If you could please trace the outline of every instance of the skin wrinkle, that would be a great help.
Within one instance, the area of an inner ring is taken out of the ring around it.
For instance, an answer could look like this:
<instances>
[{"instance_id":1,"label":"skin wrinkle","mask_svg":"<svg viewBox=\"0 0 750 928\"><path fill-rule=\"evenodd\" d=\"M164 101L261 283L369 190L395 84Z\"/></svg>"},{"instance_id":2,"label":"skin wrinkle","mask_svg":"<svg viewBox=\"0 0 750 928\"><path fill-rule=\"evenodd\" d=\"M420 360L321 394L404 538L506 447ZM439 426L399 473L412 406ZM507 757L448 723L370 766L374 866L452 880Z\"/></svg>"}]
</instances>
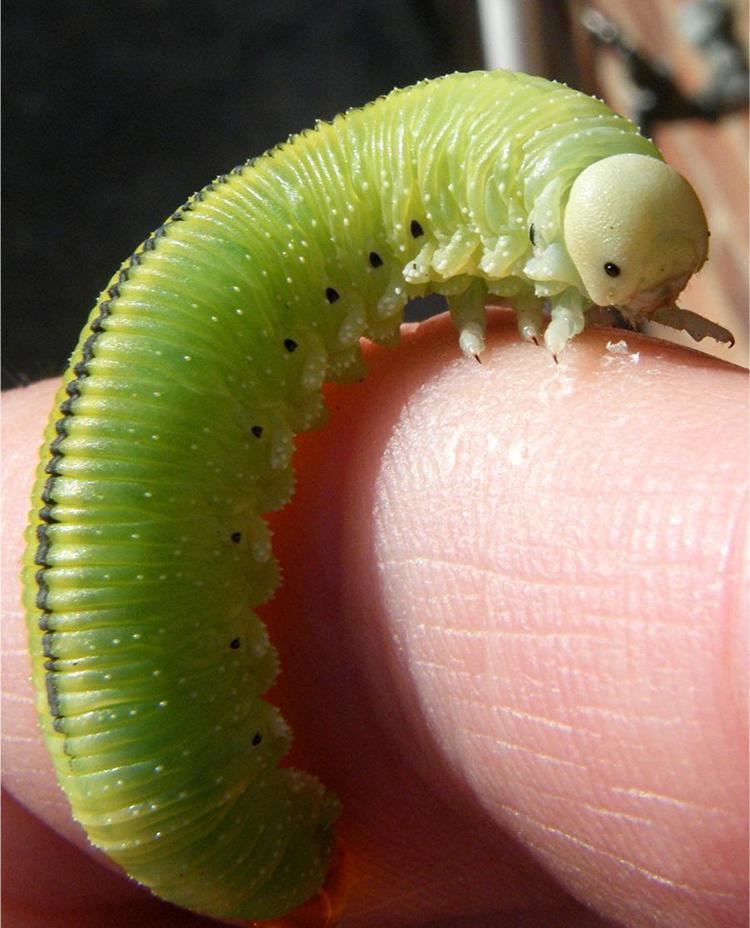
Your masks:
<instances>
[{"instance_id":1,"label":"skin wrinkle","mask_svg":"<svg viewBox=\"0 0 750 928\"><path fill-rule=\"evenodd\" d=\"M420 556L382 561L381 567L384 572L401 567L442 567L503 580L517 582L519 578L510 567L507 571L501 571L494 565L485 565L441 558ZM659 559L661 548L653 556L648 545L638 545L640 549L648 552L648 559L643 563L635 563L625 566L625 570L631 572L634 577L640 579L644 576L662 577L665 568L679 569L670 563L666 555L672 552L666 551L663 559ZM542 578L532 580L527 578L526 582L532 587L549 582ZM588 590L591 585L596 586L598 578L594 575L584 588ZM523 555L531 553L533 547L529 544L528 548L518 548ZM605 589L609 579L604 575L599 582ZM681 525L685 522L681 514L676 520ZM695 540L704 537L696 531ZM661 517L657 520L663 525L666 520ZM649 508L643 503L643 511ZM573 585L565 589L576 589ZM507 558L509 552L503 552Z\"/></svg>"},{"instance_id":2,"label":"skin wrinkle","mask_svg":"<svg viewBox=\"0 0 750 928\"><path fill-rule=\"evenodd\" d=\"M613 809L595 805L573 795L566 795L543 789L533 782L532 787L537 795L544 798L575 806L577 808L590 810L596 814L633 823L645 824L650 827L657 824L654 817L645 816L629 813L623 810ZM611 790L607 789L607 797L611 795Z\"/></svg>"},{"instance_id":3,"label":"skin wrinkle","mask_svg":"<svg viewBox=\"0 0 750 928\"><path fill-rule=\"evenodd\" d=\"M484 700L473 699L467 692L473 675L469 672L453 669L452 674L461 680L461 685L456 687L456 692L463 695L457 695L453 701L462 705L473 705L480 706L495 712L503 711L518 719L538 720L559 730L599 737L601 733L578 724L570 725L531 713L515 709L509 706L491 706ZM639 720L666 727L684 724L684 719L679 714L668 718L647 713L640 713ZM421 659L414 666L421 668L430 668L439 673L445 671L441 662ZM612 720L618 720L626 723L632 727L634 719L621 713L607 712L606 716ZM487 681L498 682L502 681L502 675L489 672L484 675ZM575 706L575 715L581 713L581 707Z\"/></svg>"},{"instance_id":4,"label":"skin wrinkle","mask_svg":"<svg viewBox=\"0 0 750 928\"><path fill-rule=\"evenodd\" d=\"M593 730L588 730L556 720L521 710L507 705L487 705L471 699L458 696L456 700L466 705L479 705L493 712L506 713L515 719L536 722L543 726L565 734L583 734L597 738L601 738L601 733Z\"/></svg>"},{"instance_id":5,"label":"skin wrinkle","mask_svg":"<svg viewBox=\"0 0 750 928\"><path fill-rule=\"evenodd\" d=\"M4 689L0 691L3 700L21 704L33 704L34 700L30 695L15 693L9 690ZM18 649L15 653L21 654L25 656L26 652ZM14 652L3 651L4 654L9 654Z\"/></svg>"},{"instance_id":6,"label":"skin wrinkle","mask_svg":"<svg viewBox=\"0 0 750 928\"><path fill-rule=\"evenodd\" d=\"M427 561L427 559L416 559L414 563L420 563L424 565L433 566L438 564L442 567L449 566L453 566L460 570L464 567L460 564L450 565L445 561ZM662 623L654 622L642 623L641 628L647 628L649 633L653 635L662 625ZM490 630L483 630L474 633L479 636L512 634L501 630L497 632ZM639 631L637 623L630 622L626 619L619 619L615 615L609 618L613 622L620 621L628 623L630 627ZM454 630L448 629L444 633L449 634L456 632L460 634L463 631L459 628ZM677 623L670 625L664 623L664 627L674 629L680 627ZM481 573L481 568L471 568L471 573ZM694 632L689 626L685 626L685 631L689 634ZM399 565L395 563L392 566L395 570ZM590 620L593 616L587 615L586 619ZM467 630L465 634L472 634L471 630Z\"/></svg>"},{"instance_id":7,"label":"skin wrinkle","mask_svg":"<svg viewBox=\"0 0 750 928\"><path fill-rule=\"evenodd\" d=\"M581 807L589 810L599 815L627 822L642 824L652 827L655 823L653 818L631 814L623 811L596 806L587 802L582 802Z\"/></svg>"},{"instance_id":8,"label":"skin wrinkle","mask_svg":"<svg viewBox=\"0 0 750 928\"><path fill-rule=\"evenodd\" d=\"M633 814L622 810L612 809L602 806L596 806L582 799L574 794L566 795L539 786L538 780L527 776L515 776L506 770L504 774L507 782L514 780L518 783L522 783L532 789L536 797L568 806L575 812L582 809L586 809L598 815L619 818L632 823L641 823L652 826L657 824L656 818L652 817ZM589 773L591 769L583 767L582 771ZM605 795L609 797L611 791L607 790Z\"/></svg>"},{"instance_id":9,"label":"skin wrinkle","mask_svg":"<svg viewBox=\"0 0 750 928\"><path fill-rule=\"evenodd\" d=\"M596 642L606 640L606 635L583 632L572 632L518 631L506 628L492 629L483 627L478 629L458 626L444 629L442 625L423 622L414 625L414 631L432 628L443 632L447 635L455 634L469 638L474 637L483 640L488 637L514 638L541 641L589 640ZM693 624L683 623L676 619L673 623L653 620L639 622L635 619L614 614L587 612L584 620L587 624L600 619L605 626L620 625L624 628L633 629L639 634L647 633L652 638L656 632L672 632L679 629L686 635L699 635ZM529 590L544 588L556 590L559 586L551 580L533 584L525 584ZM443 562L423 560L424 564L445 566ZM441 604L445 603L445 597L436 597L434 602ZM574 592L576 588L568 586L566 592ZM589 592L589 587L581 587L582 592ZM460 598L465 601L467 595L472 594L466 594ZM400 563L393 561L394 568ZM472 573L470 568L467 573Z\"/></svg>"},{"instance_id":10,"label":"skin wrinkle","mask_svg":"<svg viewBox=\"0 0 750 928\"><path fill-rule=\"evenodd\" d=\"M29 744L35 740L28 736L15 735L7 733L3 733L3 742L6 743Z\"/></svg>"},{"instance_id":11,"label":"skin wrinkle","mask_svg":"<svg viewBox=\"0 0 750 928\"><path fill-rule=\"evenodd\" d=\"M576 798L563 796L540 789L536 791L541 799L545 800L548 808L562 809L564 814L579 814L583 811L589 811L595 816L594 827L589 835L591 846L608 844L612 821L616 822L622 836L621 840L625 845L624 850L630 850L632 854L639 854L639 838L644 828L648 829L652 853L661 858L668 852L668 841L661 837L658 830L654 833L655 820L620 813L615 810L602 809L585 802L580 802Z\"/></svg>"},{"instance_id":12,"label":"skin wrinkle","mask_svg":"<svg viewBox=\"0 0 750 928\"><path fill-rule=\"evenodd\" d=\"M716 806L706 806L690 800L685 800L672 796L651 792L635 787L626 787L611 785L609 790L643 800L671 805L689 810L694 809L710 814L719 814L738 819L743 818L731 810Z\"/></svg>"},{"instance_id":13,"label":"skin wrinkle","mask_svg":"<svg viewBox=\"0 0 750 928\"><path fill-rule=\"evenodd\" d=\"M723 592L723 605L727 614L735 619L727 625L724 643L724 664L729 670L737 736L740 740L747 737L748 719L747 668L742 665L748 652L747 589L743 581L743 563L750 561L750 536L747 531L748 521L748 503L746 495L745 502L735 510L724 567L726 575L735 579L736 599L734 603L730 583Z\"/></svg>"},{"instance_id":14,"label":"skin wrinkle","mask_svg":"<svg viewBox=\"0 0 750 928\"><path fill-rule=\"evenodd\" d=\"M486 733L477 731L472 729L464 725L463 732L477 739L491 740L494 745L530 755L538 758L546 762L551 762L555 764L584 771L588 770L587 765L574 762L570 760L554 756L548 753L539 751L524 745L508 741Z\"/></svg>"},{"instance_id":15,"label":"skin wrinkle","mask_svg":"<svg viewBox=\"0 0 750 928\"><path fill-rule=\"evenodd\" d=\"M35 801L35 805L41 808L47 807L51 809L58 809L59 804L54 797L50 798L40 797ZM31 775L35 771L29 771Z\"/></svg>"},{"instance_id":16,"label":"skin wrinkle","mask_svg":"<svg viewBox=\"0 0 750 928\"><path fill-rule=\"evenodd\" d=\"M674 923L681 925L691 923L702 925L707 924L736 925L735 921L728 922L724 921L715 922L707 911L705 900L690 892L684 893L679 887L675 887L667 881L653 881L659 889L670 891L669 899L674 899L673 892L681 893L671 915L679 920ZM527 837L527 844L552 866L556 865L565 871L569 877L585 882L588 874L575 865L575 862L569 859L558 860L555 854L542 845ZM614 885L610 891L613 904L621 910L625 910L635 901L627 894ZM649 919L648 913L644 912L642 919L636 919L639 924L654 924ZM729 896L727 901L734 902L734 898ZM712 920L706 922L706 916ZM623 924L618 921L617 925Z\"/></svg>"},{"instance_id":17,"label":"skin wrinkle","mask_svg":"<svg viewBox=\"0 0 750 928\"><path fill-rule=\"evenodd\" d=\"M391 561L384 560L382 565L384 573L403 567L407 570L411 567L430 568L446 568L468 576L485 577L503 582L519 583L519 577L511 570L504 572L488 565L481 565L458 561L452 561L442 558L415 557L411 558L395 559ZM664 565L657 562L632 569L634 577L640 580L650 574L657 578L663 573ZM540 587L559 588L559 581L554 578L541 577L536 579L525 578L523 582L531 589ZM596 583L594 577L594 582L582 584L579 590L589 592ZM606 591L607 579L603 577L600 586ZM576 590L575 585L568 585L565 590L572 592ZM616 616L612 616L612 620L627 621Z\"/></svg>"},{"instance_id":18,"label":"skin wrinkle","mask_svg":"<svg viewBox=\"0 0 750 928\"><path fill-rule=\"evenodd\" d=\"M607 850L596 846L560 829L554 828L535 818L522 810L507 804L501 804L501 808L512 815L525 820L540 828L544 832L551 834L595 854L612 860L654 881L670 887L680 889L692 895L708 895L720 898L736 898L735 894L694 886L674 880L650 870L634 862Z\"/></svg>"}]
</instances>

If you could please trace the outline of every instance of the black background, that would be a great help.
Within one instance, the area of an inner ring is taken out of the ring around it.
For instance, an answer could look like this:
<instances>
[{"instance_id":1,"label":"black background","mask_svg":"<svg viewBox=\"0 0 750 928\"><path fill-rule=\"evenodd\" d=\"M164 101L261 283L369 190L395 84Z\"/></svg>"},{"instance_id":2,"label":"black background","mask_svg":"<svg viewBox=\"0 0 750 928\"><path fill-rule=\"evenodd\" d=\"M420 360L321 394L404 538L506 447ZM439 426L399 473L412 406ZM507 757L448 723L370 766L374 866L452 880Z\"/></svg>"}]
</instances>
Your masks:
<instances>
[{"instance_id":1,"label":"black background","mask_svg":"<svg viewBox=\"0 0 750 928\"><path fill-rule=\"evenodd\" d=\"M125 2L70 0L27 0L3 5L4 67L3 386L10 386L61 373L91 306L117 266L155 226L197 189L214 177L320 119L367 101L398 86L454 70L482 67L473 3L435 0L265 0L200 0L129 0Z\"/></svg>"}]
</instances>

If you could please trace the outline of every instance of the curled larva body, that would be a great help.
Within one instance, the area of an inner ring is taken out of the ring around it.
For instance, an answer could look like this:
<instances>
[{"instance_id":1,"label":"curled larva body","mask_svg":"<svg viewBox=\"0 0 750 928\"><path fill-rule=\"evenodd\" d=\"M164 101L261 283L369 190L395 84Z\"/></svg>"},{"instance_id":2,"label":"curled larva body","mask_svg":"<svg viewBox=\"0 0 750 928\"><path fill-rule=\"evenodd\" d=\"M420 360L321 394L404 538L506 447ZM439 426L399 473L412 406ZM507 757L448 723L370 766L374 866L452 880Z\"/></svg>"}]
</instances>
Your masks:
<instances>
[{"instance_id":1,"label":"curled larva body","mask_svg":"<svg viewBox=\"0 0 750 928\"><path fill-rule=\"evenodd\" d=\"M291 497L293 435L323 421L322 382L361 377L360 337L386 342L396 337L405 301L428 292L447 293L464 352L481 351L487 294L510 298L526 338L541 336L543 301L552 302L546 344L556 352L580 329L599 274L628 273L636 288L617 290L618 306L640 299L639 312L672 307L673 290L705 260L705 223L687 184L674 183L654 146L601 103L561 85L505 72L456 74L394 93L310 131L208 185L161 225L117 272L86 323L50 421L34 496L25 571L26 604L40 719L61 785L91 840L159 896L211 916L260 919L282 915L318 891L329 865L338 800L311 775L279 765L289 746L289 734L277 711L261 697L277 675L276 654L252 608L268 599L278 580L264 517ZM611 234L609 218L589 209L603 181L584 172L608 158L625 156L655 170L655 188L678 200L675 246L667 217L645 211ZM647 276L634 272L628 250L649 236L671 242ZM603 221L613 255L595 256L582 226ZM573 185L585 175L581 223L564 213Z\"/></svg>"}]
</instances>

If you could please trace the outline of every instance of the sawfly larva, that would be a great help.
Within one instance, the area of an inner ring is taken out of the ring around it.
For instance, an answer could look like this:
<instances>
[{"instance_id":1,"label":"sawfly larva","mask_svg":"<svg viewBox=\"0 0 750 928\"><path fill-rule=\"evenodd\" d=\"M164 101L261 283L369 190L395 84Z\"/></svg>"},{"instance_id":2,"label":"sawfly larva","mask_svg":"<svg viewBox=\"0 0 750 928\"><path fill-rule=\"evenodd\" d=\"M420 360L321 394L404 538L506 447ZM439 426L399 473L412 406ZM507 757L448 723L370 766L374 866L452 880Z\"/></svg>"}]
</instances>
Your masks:
<instances>
[{"instance_id":1,"label":"sawfly larva","mask_svg":"<svg viewBox=\"0 0 750 928\"><path fill-rule=\"evenodd\" d=\"M313 775L280 765L291 737L277 710L262 698L277 674L276 653L252 608L268 599L278 580L264 516L291 498L293 435L323 423L322 383L362 377L359 340L394 341L407 299L433 292L447 295L462 350L471 357L482 352L488 295L511 301L523 339L543 341L554 356L583 328L588 307L614 305L631 320L648 319L731 342L727 331L676 306L675 297L706 259L708 234L702 207L689 184L663 161L655 146L599 100L540 78L498 71L456 74L397 91L300 135L208 184L157 228L115 274L87 321L51 417L35 492L25 569L26 603L40 719L61 785L91 841L159 896L190 909L224 918L261 919L283 915L319 892L329 866L339 802ZM204 465L220 454L220 474Z\"/></svg>"}]
</instances>

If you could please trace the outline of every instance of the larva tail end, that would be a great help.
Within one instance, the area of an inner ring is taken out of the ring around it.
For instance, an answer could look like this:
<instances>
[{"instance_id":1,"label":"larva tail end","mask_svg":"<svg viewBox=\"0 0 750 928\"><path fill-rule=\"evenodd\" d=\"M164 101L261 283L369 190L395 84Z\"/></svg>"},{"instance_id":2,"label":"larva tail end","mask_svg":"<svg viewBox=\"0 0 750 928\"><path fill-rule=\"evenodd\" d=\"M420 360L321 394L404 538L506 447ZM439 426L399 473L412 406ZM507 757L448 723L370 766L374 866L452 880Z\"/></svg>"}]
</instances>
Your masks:
<instances>
[{"instance_id":1,"label":"larva tail end","mask_svg":"<svg viewBox=\"0 0 750 928\"><path fill-rule=\"evenodd\" d=\"M335 844L329 870L324 884L315 896L280 918L242 923L248 928L332 928L337 923L343 912L354 878L354 869L352 857L342 839L337 838Z\"/></svg>"}]
</instances>

